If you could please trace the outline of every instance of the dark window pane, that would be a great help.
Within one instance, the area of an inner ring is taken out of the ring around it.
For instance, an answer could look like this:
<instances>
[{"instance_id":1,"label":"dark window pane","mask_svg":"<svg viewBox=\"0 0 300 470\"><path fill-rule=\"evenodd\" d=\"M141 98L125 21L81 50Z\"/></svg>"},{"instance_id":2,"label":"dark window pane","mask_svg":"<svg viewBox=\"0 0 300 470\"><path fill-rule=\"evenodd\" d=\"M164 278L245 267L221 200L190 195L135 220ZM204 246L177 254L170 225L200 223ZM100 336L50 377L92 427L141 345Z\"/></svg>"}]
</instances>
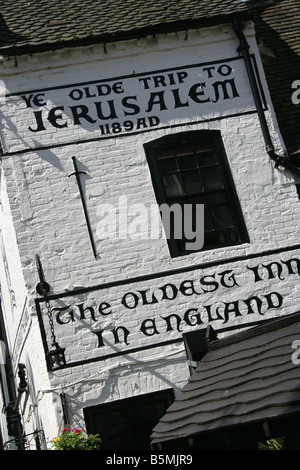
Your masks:
<instances>
[{"instance_id":1,"label":"dark window pane","mask_svg":"<svg viewBox=\"0 0 300 470\"><path fill-rule=\"evenodd\" d=\"M172 149L168 148L163 148L165 149L157 149L156 154L157 159L163 158L174 157L174 151Z\"/></svg>"},{"instance_id":2,"label":"dark window pane","mask_svg":"<svg viewBox=\"0 0 300 470\"><path fill-rule=\"evenodd\" d=\"M192 171L187 171L183 173L182 172L182 177L185 190L186 194L194 194L199 193L204 190L200 177L199 173L196 169Z\"/></svg>"},{"instance_id":3,"label":"dark window pane","mask_svg":"<svg viewBox=\"0 0 300 470\"><path fill-rule=\"evenodd\" d=\"M197 146L195 150L198 157L198 161L200 166L202 167L216 164L217 162L214 150L211 146Z\"/></svg>"},{"instance_id":4,"label":"dark window pane","mask_svg":"<svg viewBox=\"0 0 300 470\"><path fill-rule=\"evenodd\" d=\"M205 232L213 231L214 230L214 226L212 216L211 218L210 212L207 207L205 207L204 212L204 228Z\"/></svg>"},{"instance_id":5,"label":"dark window pane","mask_svg":"<svg viewBox=\"0 0 300 470\"><path fill-rule=\"evenodd\" d=\"M204 248L216 247L224 245L229 245L238 243L238 239L237 235L234 231L226 233L225 231L224 233L220 232L213 232L206 235L205 239Z\"/></svg>"},{"instance_id":6,"label":"dark window pane","mask_svg":"<svg viewBox=\"0 0 300 470\"><path fill-rule=\"evenodd\" d=\"M163 182L165 189L167 197L174 197L183 195L183 191L179 176L176 174L167 174L163 176Z\"/></svg>"},{"instance_id":7,"label":"dark window pane","mask_svg":"<svg viewBox=\"0 0 300 470\"><path fill-rule=\"evenodd\" d=\"M234 224L233 223L231 215L227 206L223 205L224 206L215 206L210 209L211 216L213 220L216 229L217 228L223 228L230 227Z\"/></svg>"},{"instance_id":8,"label":"dark window pane","mask_svg":"<svg viewBox=\"0 0 300 470\"><path fill-rule=\"evenodd\" d=\"M180 170L184 170L188 169L197 168L197 161L195 155L192 153L183 152L179 152L177 153L177 157L178 165Z\"/></svg>"},{"instance_id":9,"label":"dark window pane","mask_svg":"<svg viewBox=\"0 0 300 470\"><path fill-rule=\"evenodd\" d=\"M202 170L202 174L206 190L208 190L206 191L218 189L223 187L223 182L220 176L218 169L218 167L211 167L207 168L203 168Z\"/></svg>"},{"instance_id":10,"label":"dark window pane","mask_svg":"<svg viewBox=\"0 0 300 470\"><path fill-rule=\"evenodd\" d=\"M217 205L227 203L227 199L226 194L224 190L220 190L213 193L208 194L207 197L207 202L209 206Z\"/></svg>"},{"instance_id":11,"label":"dark window pane","mask_svg":"<svg viewBox=\"0 0 300 470\"><path fill-rule=\"evenodd\" d=\"M177 169L176 161L173 155L162 155L162 156L158 158L158 160L159 168L162 173L166 173L174 171L178 170Z\"/></svg>"}]
</instances>

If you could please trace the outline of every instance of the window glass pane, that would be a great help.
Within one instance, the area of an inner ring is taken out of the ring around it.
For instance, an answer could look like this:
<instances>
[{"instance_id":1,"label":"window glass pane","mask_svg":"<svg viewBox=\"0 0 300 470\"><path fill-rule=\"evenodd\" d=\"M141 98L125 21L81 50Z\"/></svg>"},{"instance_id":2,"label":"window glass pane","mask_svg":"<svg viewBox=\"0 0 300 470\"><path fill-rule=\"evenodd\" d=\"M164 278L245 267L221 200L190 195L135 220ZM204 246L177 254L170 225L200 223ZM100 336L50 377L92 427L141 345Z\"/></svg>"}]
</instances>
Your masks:
<instances>
[{"instance_id":1,"label":"window glass pane","mask_svg":"<svg viewBox=\"0 0 300 470\"><path fill-rule=\"evenodd\" d=\"M196 144L195 146L195 150L197 154L199 154L204 153L209 151L213 151L213 148L212 144L208 143L209 144Z\"/></svg>"},{"instance_id":2,"label":"window glass pane","mask_svg":"<svg viewBox=\"0 0 300 470\"><path fill-rule=\"evenodd\" d=\"M215 156L213 152L206 152L200 156L199 161L200 166L203 167L214 165L216 164L216 161Z\"/></svg>"},{"instance_id":3,"label":"window glass pane","mask_svg":"<svg viewBox=\"0 0 300 470\"><path fill-rule=\"evenodd\" d=\"M210 215L210 213L207 207L205 207L204 210L204 228L205 232L213 231L214 229L214 225L212 219Z\"/></svg>"},{"instance_id":4,"label":"window glass pane","mask_svg":"<svg viewBox=\"0 0 300 470\"><path fill-rule=\"evenodd\" d=\"M219 173L218 167L214 166L216 167L204 168L202 169L202 173L206 190L213 190L218 189L223 187L223 183Z\"/></svg>"},{"instance_id":5,"label":"window glass pane","mask_svg":"<svg viewBox=\"0 0 300 470\"><path fill-rule=\"evenodd\" d=\"M176 151L177 159L180 170L190 169L193 168L197 168L198 166L196 158L193 151L193 148L188 148L184 149L181 149Z\"/></svg>"},{"instance_id":6,"label":"window glass pane","mask_svg":"<svg viewBox=\"0 0 300 470\"><path fill-rule=\"evenodd\" d=\"M172 149L168 149L162 148L164 149L157 149L156 151L156 155L158 159L163 158L174 157L174 153Z\"/></svg>"},{"instance_id":7,"label":"window glass pane","mask_svg":"<svg viewBox=\"0 0 300 470\"><path fill-rule=\"evenodd\" d=\"M170 174L168 175L164 175L163 178L163 182L165 189L167 197L174 197L183 195L183 191L182 186L180 182L179 176L176 174Z\"/></svg>"},{"instance_id":8,"label":"window glass pane","mask_svg":"<svg viewBox=\"0 0 300 470\"><path fill-rule=\"evenodd\" d=\"M216 206L211 208L210 210L211 214L215 227L215 228L219 229L220 228L231 227L233 224L231 215L227 206L223 205L224 206Z\"/></svg>"},{"instance_id":9,"label":"window glass pane","mask_svg":"<svg viewBox=\"0 0 300 470\"><path fill-rule=\"evenodd\" d=\"M220 190L222 191L217 191L213 193L209 194L207 194L207 202L209 205L210 206L222 204L227 203L227 198L224 190Z\"/></svg>"},{"instance_id":10,"label":"window glass pane","mask_svg":"<svg viewBox=\"0 0 300 470\"><path fill-rule=\"evenodd\" d=\"M158 158L158 162L159 168L162 173L166 173L174 171L178 170L177 169L176 161L173 154L169 154L171 155L162 155Z\"/></svg>"},{"instance_id":11,"label":"window glass pane","mask_svg":"<svg viewBox=\"0 0 300 470\"><path fill-rule=\"evenodd\" d=\"M178 163L180 170L183 170L195 168L196 170L197 166L198 168L197 161L194 155L187 155L183 157L178 157Z\"/></svg>"},{"instance_id":12,"label":"window glass pane","mask_svg":"<svg viewBox=\"0 0 300 470\"><path fill-rule=\"evenodd\" d=\"M238 238L235 232L223 233L216 233L212 232L207 235L205 239L205 243L204 246L209 247L226 245L238 242Z\"/></svg>"},{"instance_id":13,"label":"window glass pane","mask_svg":"<svg viewBox=\"0 0 300 470\"><path fill-rule=\"evenodd\" d=\"M202 146L198 145L197 147L196 145L195 151L199 158L198 159L200 166L206 166L216 164L216 159L214 151L212 147L213 146L208 145Z\"/></svg>"},{"instance_id":14,"label":"window glass pane","mask_svg":"<svg viewBox=\"0 0 300 470\"><path fill-rule=\"evenodd\" d=\"M192 171L187 171L182 173L182 177L186 194L194 194L203 191L203 185L201 181L199 173L196 169Z\"/></svg>"}]
</instances>

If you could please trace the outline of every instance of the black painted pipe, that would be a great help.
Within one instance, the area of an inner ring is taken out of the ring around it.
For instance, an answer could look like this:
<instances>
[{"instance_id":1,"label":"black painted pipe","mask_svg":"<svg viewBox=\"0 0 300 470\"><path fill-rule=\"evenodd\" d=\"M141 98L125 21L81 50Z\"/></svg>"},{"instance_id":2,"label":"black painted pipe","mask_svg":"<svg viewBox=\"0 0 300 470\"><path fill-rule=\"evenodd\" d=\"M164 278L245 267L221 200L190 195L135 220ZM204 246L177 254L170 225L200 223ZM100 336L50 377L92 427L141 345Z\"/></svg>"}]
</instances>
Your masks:
<instances>
[{"instance_id":1,"label":"black painted pipe","mask_svg":"<svg viewBox=\"0 0 300 470\"><path fill-rule=\"evenodd\" d=\"M235 18L233 21L233 28L240 42L240 47L244 60L250 84L262 131L266 146L266 150L269 156L275 163L275 167L281 166L290 170L298 176L300 176L300 169L294 165L289 160L289 156L281 156L276 154L271 138L264 112L258 87L249 51L249 46L243 31L239 18Z\"/></svg>"}]
</instances>

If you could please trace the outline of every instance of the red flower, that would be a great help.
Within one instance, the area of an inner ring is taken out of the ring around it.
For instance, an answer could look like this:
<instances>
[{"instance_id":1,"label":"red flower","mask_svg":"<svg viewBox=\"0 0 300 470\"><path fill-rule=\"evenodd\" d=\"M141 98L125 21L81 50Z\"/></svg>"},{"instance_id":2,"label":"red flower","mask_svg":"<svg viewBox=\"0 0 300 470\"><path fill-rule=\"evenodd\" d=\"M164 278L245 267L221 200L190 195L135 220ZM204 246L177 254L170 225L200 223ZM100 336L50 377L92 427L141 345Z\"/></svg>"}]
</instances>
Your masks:
<instances>
[{"instance_id":1,"label":"red flower","mask_svg":"<svg viewBox=\"0 0 300 470\"><path fill-rule=\"evenodd\" d=\"M75 434L80 434L81 432L81 430L77 428L73 428L72 431L73 432L75 432Z\"/></svg>"},{"instance_id":2,"label":"red flower","mask_svg":"<svg viewBox=\"0 0 300 470\"><path fill-rule=\"evenodd\" d=\"M62 432L62 433L67 432L70 430L68 428L64 428Z\"/></svg>"}]
</instances>

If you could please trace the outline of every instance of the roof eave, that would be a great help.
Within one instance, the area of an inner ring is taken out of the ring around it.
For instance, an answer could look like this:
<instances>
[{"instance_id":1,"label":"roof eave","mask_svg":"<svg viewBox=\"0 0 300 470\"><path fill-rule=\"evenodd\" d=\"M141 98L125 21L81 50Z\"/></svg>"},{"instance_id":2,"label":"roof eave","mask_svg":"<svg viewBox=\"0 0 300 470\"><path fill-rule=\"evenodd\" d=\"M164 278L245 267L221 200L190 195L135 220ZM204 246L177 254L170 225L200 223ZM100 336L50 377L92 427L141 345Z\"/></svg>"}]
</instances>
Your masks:
<instances>
[{"instance_id":1,"label":"roof eave","mask_svg":"<svg viewBox=\"0 0 300 470\"><path fill-rule=\"evenodd\" d=\"M14 55L12 56L38 53L62 49L65 48L71 48L110 43L142 38L148 36L153 36L161 34L175 33L178 32L231 23L234 17L238 16L245 21L252 19L253 16L250 10L225 15L212 17L208 18L167 23L162 23L158 25L149 26L142 28L131 29L127 31L120 31L115 33L111 33L95 35L91 35L84 38L74 38L70 40L61 40L54 42L49 41L39 44L30 44L18 45L14 44L0 47L0 53L3 55Z\"/></svg>"}]
</instances>

